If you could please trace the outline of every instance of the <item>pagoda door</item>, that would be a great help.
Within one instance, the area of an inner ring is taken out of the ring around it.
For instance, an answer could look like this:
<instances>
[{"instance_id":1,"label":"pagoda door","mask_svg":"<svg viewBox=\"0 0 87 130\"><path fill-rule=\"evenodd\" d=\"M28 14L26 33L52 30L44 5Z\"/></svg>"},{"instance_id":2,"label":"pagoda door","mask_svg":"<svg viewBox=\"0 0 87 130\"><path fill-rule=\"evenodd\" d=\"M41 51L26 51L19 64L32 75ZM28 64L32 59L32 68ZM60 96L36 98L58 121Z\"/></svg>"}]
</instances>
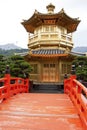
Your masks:
<instances>
[{"instance_id":1,"label":"pagoda door","mask_svg":"<svg viewBox=\"0 0 87 130\"><path fill-rule=\"evenodd\" d=\"M43 67L43 82L55 82L56 80L56 65L54 64L44 64Z\"/></svg>"}]
</instances>

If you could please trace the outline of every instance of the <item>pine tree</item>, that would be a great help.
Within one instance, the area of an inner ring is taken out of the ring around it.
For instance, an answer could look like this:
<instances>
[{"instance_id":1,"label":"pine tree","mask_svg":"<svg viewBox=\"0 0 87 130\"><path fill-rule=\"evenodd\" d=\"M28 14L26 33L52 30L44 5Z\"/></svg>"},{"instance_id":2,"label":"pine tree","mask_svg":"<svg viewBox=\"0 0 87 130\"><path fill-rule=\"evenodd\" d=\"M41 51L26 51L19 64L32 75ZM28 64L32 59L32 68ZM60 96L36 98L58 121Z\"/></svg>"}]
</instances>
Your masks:
<instances>
[{"instance_id":1,"label":"pine tree","mask_svg":"<svg viewBox=\"0 0 87 130\"><path fill-rule=\"evenodd\" d=\"M87 81L87 56L80 56L76 57L77 58L73 61L73 65L74 63L76 67L76 72L77 78L82 80Z\"/></svg>"},{"instance_id":2,"label":"pine tree","mask_svg":"<svg viewBox=\"0 0 87 130\"><path fill-rule=\"evenodd\" d=\"M14 55L7 58L5 56L1 55L0 56L0 77L3 77L5 73L6 66L9 65L10 71L11 76L15 77L19 77L23 78L27 76L27 78L30 72L31 72L32 68L29 64L29 63L24 60L24 57L18 55Z\"/></svg>"}]
</instances>

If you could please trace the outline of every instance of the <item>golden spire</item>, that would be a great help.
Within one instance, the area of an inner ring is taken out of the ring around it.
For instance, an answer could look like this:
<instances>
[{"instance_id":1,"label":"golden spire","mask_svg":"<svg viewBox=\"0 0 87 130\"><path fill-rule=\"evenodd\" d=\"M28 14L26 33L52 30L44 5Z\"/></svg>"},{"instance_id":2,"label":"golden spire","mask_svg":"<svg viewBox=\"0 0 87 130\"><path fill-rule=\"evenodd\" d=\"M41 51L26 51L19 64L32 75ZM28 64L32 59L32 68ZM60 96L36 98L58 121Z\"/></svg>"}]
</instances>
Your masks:
<instances>
[{"instance_id":1,"label":"golden spire","mask_svg":"<svg viewBox=\"0 0 87 130\"><path fill-rule=\"evenodd\" d=\"M55 7L54 4L53 6L51 2L48 6L46 6L47 9L49 14L55 13L54 12Z\"/></svg>"}]
</instances>

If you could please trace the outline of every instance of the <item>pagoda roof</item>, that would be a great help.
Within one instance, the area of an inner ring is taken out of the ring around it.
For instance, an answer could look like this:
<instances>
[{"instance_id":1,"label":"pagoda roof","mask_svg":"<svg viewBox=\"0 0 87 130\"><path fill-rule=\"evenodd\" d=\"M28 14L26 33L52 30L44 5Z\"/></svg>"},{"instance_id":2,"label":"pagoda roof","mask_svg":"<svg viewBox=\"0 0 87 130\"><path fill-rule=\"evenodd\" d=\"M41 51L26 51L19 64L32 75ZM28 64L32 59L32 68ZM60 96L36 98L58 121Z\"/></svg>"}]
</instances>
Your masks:
<instances>
[{"instance_id":1,"label":"pagoda roof","mask_svg":"<svg viewBox=\"0 0 87 130\"><path fill-rule=\"evenodd\" d=\"M51 54L49 55L56 54L62 54L66 51L63 50L57 49L37 49L39 50L34 50L33 49L32 54L39 54L37 55L41 54L44 55L42 54L47 55Z\"/></svg>"},{"instance_id":2,"label":"pagoda roof","mask_svg":"<svg viewBox=\"0 0 87 130\"><path fill-rule=\"evenodd\" d=\"M69 54L66 54L64 50L56 49L37 49L39 50L34 50L30 51L29 55L32 57L54 57L67 56Z\"/></svg>"},{"instance_id":3,"label":"pagoda roof","mask_svg":"<svg viewBox=\"0 0 87 130\"><path fill-rule=\"evenodd\" d=\"M27 32L34 33L34 29L42 25L53 25L51 24L56 25L57 25L67 28L68 33L70 33L76 31L77 27L80 22L81 21L77 18L72 18L65 13L64 9L62 9L57 13L47 13L45 14L38 12L36 9L33 15L27 20L25 20L21 23L25 28ZM48 20L53 20L53 22L49 23L50 22L45 22Z\"/></svg>"}]
</instances>

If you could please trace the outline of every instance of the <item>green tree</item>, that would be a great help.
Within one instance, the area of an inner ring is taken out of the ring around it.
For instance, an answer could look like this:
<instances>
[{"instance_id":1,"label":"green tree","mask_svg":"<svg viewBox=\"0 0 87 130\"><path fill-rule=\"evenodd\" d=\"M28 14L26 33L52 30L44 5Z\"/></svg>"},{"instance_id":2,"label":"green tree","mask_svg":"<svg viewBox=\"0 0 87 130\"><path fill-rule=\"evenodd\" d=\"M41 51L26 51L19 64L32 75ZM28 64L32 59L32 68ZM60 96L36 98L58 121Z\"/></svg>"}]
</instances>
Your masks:
<instances>
[{"instance_id":1,"label":"green tree","mask_svg":"<svg viewBox=\"0 0 87 130\"><path fill-rule=\"evenodd\" d=\"M77 77L85 81L87 81L87 57L85 56L80 56L76 57L77 58L73 61L73 65L74 63L76 67L76 73Z\"/></svg>"},{"instance_id":2,"label":"green tree","mask_svg":"<svg viewBox=\"0 0 87 130\"><path fill-rule=\"evenodd\" d=\"M24 60L24 57L18 55L14 55L14 56L9 57L10 65L11 75L13 76L20 77L24 78L25 76L26 75L27 75L31 72L32 68L29 64L29 63Z\"/></svg>"},{"instance_id":3,"label":"green tree","mask_svg":"<svg viewBox=\"0 0 87 130\"><path fill-rule=\"evenodd\" d=\"M4 76L5 66L6 68L7 61L6 57L5 57L2 55L0 55L0 78Z\"/></svg>"},{"instance_id":4,"label":"green tree","mask_svg":"<svg viewBox=\"0 0 87 130\"><path fill-rule=\"evenodd\" d=\"M24 76L29 74L31 72L32 68L29 63L24 60L24 57L18 55L14 55L7 58L5 56L1 55L0 56L0 77L3 77L5 73L6 65L9 65L10 69L10 72L11 76L16 77L20 77L24 78Z\"/></svg>"}]
</instances>

